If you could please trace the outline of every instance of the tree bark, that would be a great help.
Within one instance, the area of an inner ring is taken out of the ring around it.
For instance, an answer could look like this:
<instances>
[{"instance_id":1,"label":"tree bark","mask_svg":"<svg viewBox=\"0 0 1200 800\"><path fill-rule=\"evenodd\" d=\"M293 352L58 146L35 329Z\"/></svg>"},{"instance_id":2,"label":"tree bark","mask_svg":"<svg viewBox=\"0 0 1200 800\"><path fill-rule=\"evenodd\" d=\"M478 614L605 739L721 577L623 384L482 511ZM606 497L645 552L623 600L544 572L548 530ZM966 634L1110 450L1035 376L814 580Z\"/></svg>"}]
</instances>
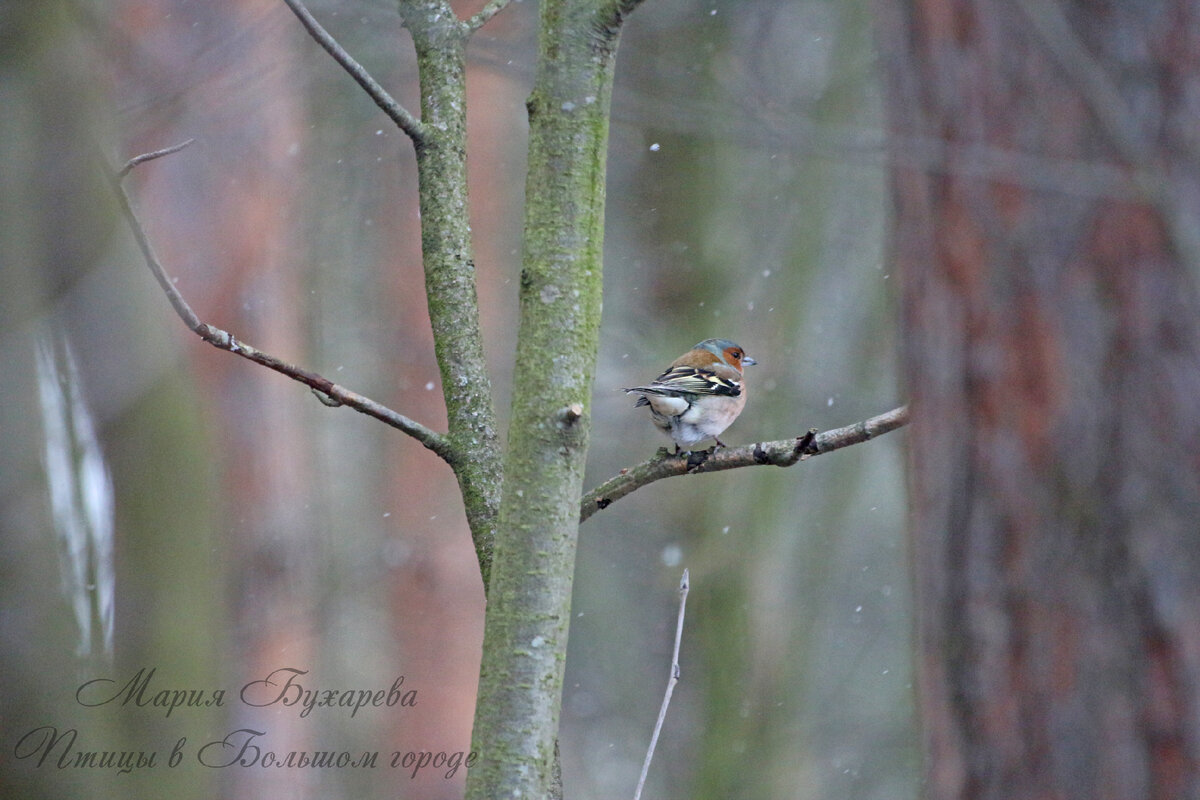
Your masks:
<instances>
[{"instance_id":1,"label":"tree bark","mask_svg":"<svg viewBox=\"0 0 1200 800\"><path fill-rule=\"evenodd\" d=\"M544 0L540 9L539 53L533 90L528 102L530 139L520 311L512 409L491 585L489 593L473 745L480 758L468 776L468 798L549 797L552 786L577 537L601 309L603 221L608 121L616 50L622 18L634 5L590 0Z\"/></svg>"},{"instance_id":2,"label":"tree bark","mask_svg":"<svg viewBox=\"0 0 1200 800\"><path fill-rule=\"evenodd\" d=\"M418 164L423 257L429 314L441 376L448 423L448 435L455 453L450 461L459 484L486 592L489 586L501 476L500 447L490 380L484 359L468 208L466 168L466 116L465 51L471 28L457 18L446 0L403 0L399 12L412 36L419 64L422 135L413 139Z\"/></svg>"},{"instance_id":3,"label":"tree bark","mask_svg":"<svg viewBox=\"0 0 1200 800\"><path fill-rule=\"evenodd\" d=\"M1196 213L1200 200L1195 97L1200 96L1200 4L1183 0L1136 4L975 0L880 1L881 41L887 80L896 218L895 255L902 273L903 356L914 418L910 433L911 517L918 616L920 713L924 723L929 798L1175 798L1200 796L1200 313L1196 287Z\"/></svg>"}]
</instances>

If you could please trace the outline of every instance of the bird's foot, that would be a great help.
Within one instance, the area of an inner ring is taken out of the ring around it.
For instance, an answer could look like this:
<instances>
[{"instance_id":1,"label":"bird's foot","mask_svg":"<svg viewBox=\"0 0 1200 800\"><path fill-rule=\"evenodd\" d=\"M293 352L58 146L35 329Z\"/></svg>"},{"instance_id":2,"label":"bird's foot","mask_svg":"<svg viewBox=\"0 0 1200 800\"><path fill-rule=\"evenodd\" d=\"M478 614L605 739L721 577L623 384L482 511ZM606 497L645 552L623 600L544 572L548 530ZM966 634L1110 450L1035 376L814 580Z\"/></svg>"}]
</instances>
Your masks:
<instances>
[{"instance_id":1,"label":"bird's foot","mask_svg":"<svg viewBox=\"0 0 1200 800\"><path fill-rule=\"evenodd\" d=\"M691 473L696 472L707 462L711 455L715 452L715 447L703 450L693 451L687 451L687 463L686 472Z\"/></svg>"}]
</instances>

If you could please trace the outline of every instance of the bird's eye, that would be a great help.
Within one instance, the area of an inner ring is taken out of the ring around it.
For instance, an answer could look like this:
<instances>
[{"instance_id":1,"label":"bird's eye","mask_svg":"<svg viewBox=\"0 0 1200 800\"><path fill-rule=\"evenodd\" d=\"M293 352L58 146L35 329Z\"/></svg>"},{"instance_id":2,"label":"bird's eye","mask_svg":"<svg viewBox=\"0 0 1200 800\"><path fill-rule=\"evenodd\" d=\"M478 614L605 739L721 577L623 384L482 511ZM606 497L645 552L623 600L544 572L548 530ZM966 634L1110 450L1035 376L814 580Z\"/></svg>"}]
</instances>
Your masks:
<instances>
[{"instance_id":1,"label":"bird's eye","mask_svg":"<svg viewBox=\"0 0 1200 800\"><path fill-rule=\"evenodd\" d=\"M739 350L735 349L730 351L730 356L735 360L740 360L744 354Z\"/></svg>"}]
</instances>

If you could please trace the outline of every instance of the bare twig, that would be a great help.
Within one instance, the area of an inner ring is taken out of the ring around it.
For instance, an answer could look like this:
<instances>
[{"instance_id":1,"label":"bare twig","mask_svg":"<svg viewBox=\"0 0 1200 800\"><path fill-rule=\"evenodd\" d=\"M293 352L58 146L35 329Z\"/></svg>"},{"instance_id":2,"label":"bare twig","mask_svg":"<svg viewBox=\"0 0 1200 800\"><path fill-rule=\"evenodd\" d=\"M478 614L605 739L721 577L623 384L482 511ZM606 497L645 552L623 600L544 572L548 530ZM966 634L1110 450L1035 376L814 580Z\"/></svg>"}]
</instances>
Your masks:
<instances>
[{"instance_id":1,"label":"bare twig","mask_svg":"<svg viewBox=\"0 0 1200 800\"><path fill-rule=\"evenodd\" d=\"M740 446L672 454L662 447L651 459L623 471L586 494L581 501L581 522L625 496L648 484L664 478L693 473L705 473L758 465L788 467L811 457L863 442L901 427L909 422L907 405L852 425L818 434L814 428L798 438Z\"/></svg>"},{"instance_id":2,"label":"bare twig","mask_svg":"<svg viewBox=\"0 0 1200 800\"><path fill-rule=\"evenodd\" d=\"M178 152L195 142L195 138L190 138L182 142L159 150L146 153L136 156L128 161L117 174L118 179L122 179L134 168L143 163Z\"/></svg>"},{"instance_id":3,"label":"bare twig","mask_svg":"<svg viewBox=\"0 0 1200 800\"><path fill-rule=\"evenodd\" d=\"M389 94L320 24L311 14L300 0L283 0L293 12L314 40L334 58L367 93L378 106L415 142L420 143L425 136L423 124Z\"/></svg>"},{"instance_id":4,"label":"bare twig","mask_svg":"<svg viewBox=\"0 0 1200 800\"><path fill-rule=\"evenodd\" d=\"M679 590L680 598L670 676L638 782L635 791L634 800L640 800L643 788L674 689L681 676L679 657L684 621L686 601L690 586L689 573L685 567L681 580Z\"/></svg>"},{"instance_id":5,"label":"bare twig","mask_svg":"<svg viewBox=\"0 0 1200 800\"><path fill-rule=\"evenodd\" d=\"M177 313L191 331L198 333L202 323L172 282L166 275L124 188L123 180L134 167L154 159L180 151L194 140L190 139L182 143L131 158L115 176L113 183L119 202L147 264Z\"/></svg>"},{"instance_id":6,"label":"bare twig","mask_svg":"<svg viewBox=\"0 0 1200 800\"><path fill-rule=\"evenodd\" d=\"M447 437L368 398L336 384L321 375L284 361L236 339L232 334L201 321L167 275L158 258L124 187L123 180L136 165L179 151L190 141L134 157L114 176L113 184L118 200L148 267L164 291L176 312L190 330L215 347L235 354L280 373L312 388L318 395L330 399L326 404L344 405L380 420L411 436L453 466L458 456Z\"/></svg>"},{"instance_id":7,"label":"bare twig","mask_svg":"<svg viewBox=\"0 0 1200 800\"><path fill-rule=\"evenodd\" d=\"M489 0L489 2L477 13L466 21L466 25L469 31L473 32L481 27L485 24L508 5L511 0Z\"/></svg>"}]
</instances>

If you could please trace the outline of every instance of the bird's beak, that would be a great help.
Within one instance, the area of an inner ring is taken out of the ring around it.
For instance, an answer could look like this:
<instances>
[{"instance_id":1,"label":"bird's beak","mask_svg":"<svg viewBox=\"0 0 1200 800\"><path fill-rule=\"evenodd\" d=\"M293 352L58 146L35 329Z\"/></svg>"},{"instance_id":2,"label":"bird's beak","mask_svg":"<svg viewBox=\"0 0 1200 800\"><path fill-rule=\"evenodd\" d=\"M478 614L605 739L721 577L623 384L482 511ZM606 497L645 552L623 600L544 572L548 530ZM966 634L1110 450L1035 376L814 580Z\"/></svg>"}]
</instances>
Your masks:
<instances>
[{"instance_id":1,"label":"bird's beak","mask_svg":"<svg viewBox=\"0 0 1200 800\"><path fill-rule=\"evenodd\" d=\"M756 360L749 356L743 356L742 363L743 366L752 366L757 364Z\"/></svg>"}]
</instances>

